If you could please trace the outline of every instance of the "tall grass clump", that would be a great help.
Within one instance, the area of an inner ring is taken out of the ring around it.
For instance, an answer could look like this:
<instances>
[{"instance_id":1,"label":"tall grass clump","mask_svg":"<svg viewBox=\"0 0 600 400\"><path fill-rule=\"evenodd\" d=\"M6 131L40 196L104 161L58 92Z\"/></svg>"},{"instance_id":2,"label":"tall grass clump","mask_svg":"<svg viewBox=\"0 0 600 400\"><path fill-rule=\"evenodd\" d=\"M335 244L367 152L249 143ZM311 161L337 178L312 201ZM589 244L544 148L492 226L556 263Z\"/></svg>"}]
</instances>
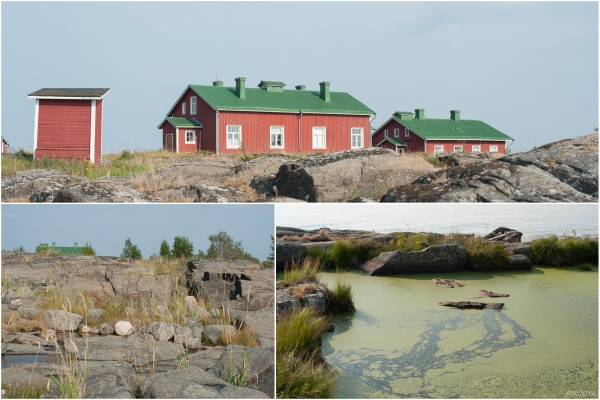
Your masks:
<instances>
[{"instance_id":1,"label":"tall grass clump","mask_svg":"<svg viewBox=\"0 0 600 400\"><path fill-rule=\"evenodd\" d=\"M335 286L327 291L328 298L327 300L328 304L328 308L332 313L336 314L340 312L355 312L355 307L353 301L353 297L351 285L337 280Z\"/></svg>"},{"instance_id":2,"label":"tall grass clump","mask_svg":"<svg viewBox=\"0 0 600 400\"><path fill-rule=\"evenodd\" d=\"M1 387L5 394L1 397L5 398L16 399L39 399L43 393L48 392L48 386L43 384L38 384L31 382L23 382L21 383L8 384L2 383Z\"/></svg>"},{"instance_id":3,"label":"tall grass clump","mask_svg":"<svg viewBox=\"0 0 600 400\"><path fill-rule=\"evenodd\" d=\"M471 266L476 265L507 265L509 260L510 255L505 245L500 243L487 241L484 237L475 237L465 241L461 244L465 247L467 254L467 265Z\"/></svg>"},{"instance_id":4,"label":"tall grass clump","mask_svg":"<svg viewBox=\"0 0 600 400\"><path fill-rule=\"evenodd\" d=\"M321 336L327 329L329 325L327 317L321 315L315 310L309 307L305 307L299 310L296 310L285 316L278 319L276 329L277 353L294 353L301 357L309 357L320 348Z\"/></svg>"},{"instance_id":5,"label":"tall grass clump","mask_svg":"<svg viewBox=\"0 0 600 400\"><path fill-rule=\"evenodd\" d=\"M317 280L318 273L321 271L322 267L321 258L313 258L308 256L300 261L296 261L286 265L282 282L283 286L293 286L301 283L305 283Z\"/></svg>"},{"instance_id":6,"label":"tall grass clump","mask_svg":"<svg viewBox=\"0 0 600 400\"><path fill-rule=\"evenodd\" d=\"M334 243L329 252L331 257L331 260L335 267L348 268L353 264L354 259L350 245L344 241L339 241Z\"/></svg>"},{"instance_id":7,"label":"tall grass clump","mask_svg":"<svg viewBox=\"0 0 600 400\"><path fill-rule=\"evenodd\" d=\"M325 364L319 363L311 359L306 360L297 356L293 353L289 353L281 354L278 347L276 365L276 386L277 398L330 398L335 384L336 376L334 371L329 368Z\"/></svg>"},{"instance_id":8,"label":"tall grass clump","mask_svg":"<svg viewBox=\"0 0 600 400\"><path fill-rule=\"evenodd\" d=\"M532 255L532 262L539 265L556 266L564 266L573 265L581 263L598 263L598 239L584 238L573 236L567 236L560 239L554 235L548 237L541 237L532 241L530 247Z\"/></svg>"}]
</instances>

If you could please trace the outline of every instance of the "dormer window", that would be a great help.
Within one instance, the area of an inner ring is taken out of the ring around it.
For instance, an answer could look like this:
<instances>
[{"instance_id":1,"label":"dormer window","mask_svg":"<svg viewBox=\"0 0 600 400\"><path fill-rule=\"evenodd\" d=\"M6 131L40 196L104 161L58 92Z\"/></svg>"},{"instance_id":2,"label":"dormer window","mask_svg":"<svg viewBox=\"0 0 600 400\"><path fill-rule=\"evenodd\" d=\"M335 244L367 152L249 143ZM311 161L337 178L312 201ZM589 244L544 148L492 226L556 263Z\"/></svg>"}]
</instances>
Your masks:
<instances>
[{"instance_id":1,"label":"dormer window","mask_svg":"<svg viewBox=\"0 0 600 400\"><path fill-rule=\"evenodd\" d=\"M186 103L184 103L186 102L182 103L182 114L185 115L186 113Z\"/></svg>"},{"instance_id":2,"label":"dormer window","mask_svg":"<svg viewBox=\"0 0 600 400\"><path fill-rule=\"evenodd\" d=\"M190 113L191 115L195 115L197 112L197 105L196 100L198 99L194 96L190 97Z\"/></svg>"}]
</instances>

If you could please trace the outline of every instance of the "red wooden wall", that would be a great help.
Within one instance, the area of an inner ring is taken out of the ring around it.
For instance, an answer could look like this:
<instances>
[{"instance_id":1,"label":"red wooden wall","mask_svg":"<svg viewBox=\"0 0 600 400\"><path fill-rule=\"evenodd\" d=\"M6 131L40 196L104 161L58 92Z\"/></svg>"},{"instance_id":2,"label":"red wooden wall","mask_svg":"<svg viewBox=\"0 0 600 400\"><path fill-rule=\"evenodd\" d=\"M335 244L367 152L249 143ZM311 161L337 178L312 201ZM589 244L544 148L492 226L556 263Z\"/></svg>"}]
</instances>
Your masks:
<instances>
[{"instance_id":1,"label":"red wooden wall","mask_svg":"<svg viewBox=\"0 0 600 400\"><path fill-rule=\"evenodd\" d=\"M199 146L200 149L209 151L216 152L216 137L215 133L216 121L216 112L199 96L192 89L188 89L176 105L173 111L169 116L174 117L184 117L188 118L193 117L203 124L201 139ZM197 113L193 115L190 112L190 97L196 96L197 100ZM164 128L169 124L165 124L163 127L163 148L166 148L166 141ZM182 114L181 103L186 102L186 113ZM185 137L183 137L184 142ZM180 147L181 152L182 147Z\"/></svg>"},{"instance_id":2,"label":"red wooden wall","mask_svg":"<svg viewBox=\"0 0 600 400\"><path fill-rule=\"evenodd\" d=\"M462 145L463 149L463 152L472 152L472 145L480 145L480 152L490 152L490 146L497 146L498 148L497 152L501 153L505 153L505 149L506 141L487 141L471 140L467 141L449 140L427 140L427 153L434 154L434 145L444 145L444 152L454 152L454 145Z\"/></svg>"},{"instance_id":3,"label":"red wooden wall","mask_svg":"<svg viewBox=\"0 0 600 400\"><path fill-rule=\"evenodd\" d=\"M376 146L385 138L384 129L388 129L388 137L394 138L394 129L398 128L400 136L396 138L408 144L406 147L408 151L415 152L423 151L424 147L424 140L413 132L409 130L409 137L405 137L405 127L394 120L391 120L379 129L377 133L373 136L372 140L373 146Z\"/></svg>"},{"instance_id":4,"label":"red wooden wall","mask_svg":"<svg viewBox=\"0 0 600 400\"><path fill-rule=\"evenodd\" d=\"M90 149L91 105L91 100L60 100L40 99L39 104L36 158L47 156L52 156L70 158L82 158L89 159Z\"/></svg>"}]
</instances>

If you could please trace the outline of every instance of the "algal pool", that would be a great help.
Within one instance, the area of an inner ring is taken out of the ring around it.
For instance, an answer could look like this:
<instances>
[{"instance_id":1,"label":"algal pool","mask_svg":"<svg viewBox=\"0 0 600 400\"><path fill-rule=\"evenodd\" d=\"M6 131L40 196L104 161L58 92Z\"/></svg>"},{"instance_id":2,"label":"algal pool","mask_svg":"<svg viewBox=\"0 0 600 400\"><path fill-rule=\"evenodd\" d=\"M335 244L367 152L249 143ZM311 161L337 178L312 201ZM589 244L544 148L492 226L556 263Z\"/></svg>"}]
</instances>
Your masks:
<instances>
[{"instance_id":1,"label":"algal pool","mask_svg":"<svg viewBox=\"0 0 600 400\"><path fill-rule=\"evenodd\" d=\"M322 273L321 281L333 284L337 278L351 284L357 311L354 315L335 316L335 332L324 335L322 353L326 360L341 371L335 396L342 398L400 398L409 397L432 398L553 398L570 397L568 391L593 391L598 394L598 269L591 272L568 268L550 268L536 267L531 271L492 273L459 272L442 276L467 283L466 287L450 289L435 286L430 280L441 276L427 274L372 277L357 272ZM438 306L439 301L473 299L476 291L481 289L510 294L508 298L482 300L505 302L502 312L490 310L459 310Z\"/></svg>"}]
</instances>

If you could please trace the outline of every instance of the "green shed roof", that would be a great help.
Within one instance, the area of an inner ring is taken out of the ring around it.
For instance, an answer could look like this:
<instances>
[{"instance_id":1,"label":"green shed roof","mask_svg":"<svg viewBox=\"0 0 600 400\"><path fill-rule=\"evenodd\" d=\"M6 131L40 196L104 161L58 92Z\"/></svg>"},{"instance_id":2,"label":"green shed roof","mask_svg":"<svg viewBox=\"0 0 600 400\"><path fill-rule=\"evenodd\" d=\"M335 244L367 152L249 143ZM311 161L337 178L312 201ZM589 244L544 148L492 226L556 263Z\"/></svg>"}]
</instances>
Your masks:
<instances>
[{"instance_id":1,"label":"green shed roof","mask_svg":"<svg viewBox=\"0 0 600 400\"><path fill-rule=\"evenodd\" d=\"M452 119L433 119L429 118L423 119L401 119L393 116L392 119L403 125L420 136L425 139L472 140L491 140L506 141L513 140L512 138L487 124L478 120L469 120L461 119L459 122Z\"/></svg>"},{"instance_id":2,"label":"green shed roof","mask_svg":"<svg viewBox=\"0 0 600 400\"><path fill-rule=\"evenodd\" d=\"M175 127L195 127L202 128L202 124L194 118L174 117L166 117L157 128L161 129L165 122L168 122Z\"/></svg>"},{"instance_id":3,"label":"green shed roof","mask_svg":"<svg viewBox=\"0 0 600 400\"><path fill-rule=\"evenodd\" d=\"M408 145L404 142L398 139L390 137L386 138L381 142L388 140L386 141L388 141L393 144L397 146L404 146Z\"/></svg>"},{"instance_id":4,"label":"green shed roof","mask_svg":"<svg viewBox=\"0 0 600 400\"><path fill-rule=\"evenodd\" d=\"M241 99L236 95L235 87L191 85L189 86L212 107L219 110L263 111L284 112L296 112L301 111L307 113L340 114L363 114L371 115L376 113L346 92L330 92L330 102L325 102L319 97L320 91L298 90L283 90L279 92L272 92L261 89L245 87L245 99Z\"/></svg>"}]
</instances>

